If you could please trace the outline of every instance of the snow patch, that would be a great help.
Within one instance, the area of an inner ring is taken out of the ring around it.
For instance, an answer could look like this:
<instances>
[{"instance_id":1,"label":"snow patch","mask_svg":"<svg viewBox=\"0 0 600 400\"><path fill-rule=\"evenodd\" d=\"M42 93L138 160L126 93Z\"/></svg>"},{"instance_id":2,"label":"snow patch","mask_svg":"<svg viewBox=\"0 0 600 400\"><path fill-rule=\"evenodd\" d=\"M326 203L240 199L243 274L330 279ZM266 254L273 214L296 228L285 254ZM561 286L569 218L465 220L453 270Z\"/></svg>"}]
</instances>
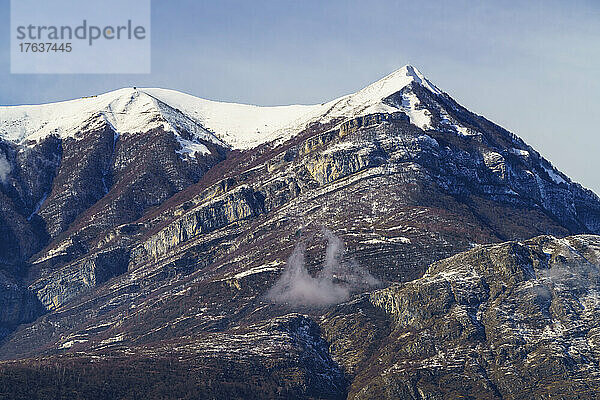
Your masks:
<instances>
[{"instance_id":1,"label":"snow patch","mask_svg":"<svg viewBox=\"0 0 600 400\"><path fill-rule=\"evenodd\" d=\"M424 130L431 128L431 114L428 110L424 108L420 108L420 102L418 98L414 93L410 92L411 93L404 93L402 97L402 109L409 117L411 123Z\"/></svg>"},{"instance_id":2,"label":"snow patch","mask_svg":"<svg viewBox=\"0 0 600 400\"><path fill-rule=\"evenodd\" d=\"M357 144L353 142L341 142L329 147L322 152L323 155L342 151L346 151L361 147Z\"/></svg>"},{"instance_id":3,"label":"snow patch","mask_svg":"<svg viewBox=\"0 0 600 400\"><path fill-rule=\"evenodd\" d=\"M473 136L477 134L477 133L468 128L461 125L453 121L449 114L447 114L444 110L440 110L441 120L441 124L448 127L459 135L462 136Z\"/></svg>"},{"instance_id":4,"label":"snow patch","mask_svg":"<svg viewBox=\"0 0 600 400\"><path fill-rule=\"evenodd\" d=\"M509 148L509 152L515 155L522 157L527 157L529 156L529 152L526 150L519 149L515 148L511 148L510 150Z\"/></svg>"},{"instance_id":5,"label":"snow patch","mask_svg":"<svg viewBox=\"0 0 600 400\"><path fill-rule=\"evenodd\" d=\"M542 164L541 164L545 171L555 183L559 184L564 183L566 183L566 181L551 168L546 167L543 162Z\"/></svg>"},{"instance_id":6,"label":"snow patch","mask_svg":"<svg viewBox=\"0 0 600 400\"><path fill-rule=\"evenodd\" d=\"M123 334L119 334L119 335L106 339L101 341L100 344L104 345L111 344L115 343L122 342L125 338Z\"/></svg>"},{"instance_id":7,"label":"snow patch","mask_svg":"<svg viewBox=\"0 0 600 400\"><path fill-rule=\"evenodd\" d=\"M425 134L418 137L418 140L421 141L429 143L432 147L439 147L439 143L435 139L430 136Z\"/></svg>"},{"instance_id":8,"label":"snow patch","mask_svg":"<svg viewBox=\"0 0 600 400\"><path fill-rule=\"evenodd\" d=\"M389 238L385 237L381 237L383 238L378 238L366 240L361 242L363 244L382 244L397 243L410 244L411 242L412 241L408 238L404 237L391 237Z\"/></svg>"},{"instance_id":9,"label":"snow patch","mask_svg":"<svg viewBox=\"0 0 600 400\"><path fill-rule=\"evenodd\" d=\"M210 151L204 144L191 141L183 138L179 136L175 136L182 148L176 151L179 154L186 156L192 156L198 153L201 155L209 154Z\"/></svg>"},{"instance_id":10,"label":"snow patch","mask_svg":"<svg viewBox=\"0 0 600 400\"><path fill-rule=\"evenodd\" d=\"M239 279L252 275L265 272L276 271L280 270L279 265L283 264L279 261L273 261L273 262L252 268L234 275L232 278Z\"/></svg>"},{"instance_id":11,"label":"snow patch","mask_svg":"<svg viewBox=\"0 0 600 400\"><path fill-rule=\"evenodd\" d=\"M87 340L77 339L73 339L75 340L70 340L65 342L58 346L58 349L69 349L74 345L78 343L83 343L87 342Z\"/></svg>"},{"instance_id":12,"label":"snow patch","mask_svg":"<svg viewBox=\"0 0 600 400\"><path fill-rule=\"evenodd\" d=\"M45 192L42 197L36 204L32 212L27 218L28 221L36 214L38 213L41 208L41 207L47 198L49 194L49 192ZM104 183L104 179L103 177L103 181Z\"/></svg>"}]
</instances>

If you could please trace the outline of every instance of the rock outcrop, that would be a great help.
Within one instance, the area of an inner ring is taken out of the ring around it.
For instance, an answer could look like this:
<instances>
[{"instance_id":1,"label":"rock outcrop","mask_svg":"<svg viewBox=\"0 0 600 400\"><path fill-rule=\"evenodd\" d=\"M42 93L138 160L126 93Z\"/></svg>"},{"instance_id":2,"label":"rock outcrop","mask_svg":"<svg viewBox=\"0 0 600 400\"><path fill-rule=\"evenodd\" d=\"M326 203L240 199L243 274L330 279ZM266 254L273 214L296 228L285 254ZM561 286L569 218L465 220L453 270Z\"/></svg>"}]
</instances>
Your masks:
<instances>
[{"instance_id":1,"label":"rock outcrop","mask_svg":"<svg viewBox=\"0 0 600 400\"><path fill-rule=\"evenodd\" d=\"M393 321L393 330L387 343L378 350L379 361L373 363L361 373L373 379L361 388L355 388L354 398L437 398L460 397L525 399L530 398L593 398L600 388L599 344L600 237L583 235L560 239L544 236L525 241L483 246L433 264L423 278L401 285L395 285L370 295L370 301L388 314Z\"/></svg>"}]
</instances>

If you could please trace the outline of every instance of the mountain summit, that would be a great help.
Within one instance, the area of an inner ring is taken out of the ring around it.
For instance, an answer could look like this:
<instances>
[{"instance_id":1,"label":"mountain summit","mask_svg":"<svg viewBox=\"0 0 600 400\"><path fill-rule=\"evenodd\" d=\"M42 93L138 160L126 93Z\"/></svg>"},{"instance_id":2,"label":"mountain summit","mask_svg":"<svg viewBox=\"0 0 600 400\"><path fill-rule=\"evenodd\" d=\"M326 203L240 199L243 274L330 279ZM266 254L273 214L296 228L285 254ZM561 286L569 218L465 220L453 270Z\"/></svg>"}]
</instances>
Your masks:
<instances>
[{"instance_id":1,"label":"mountain summit","mask_svg":"<svg viewBox=\"0 0 600 400\"><path fill-rule=\"evenodd\" d=\"M361 90L320 105L296 105L267 107L211 101L167 89L145 88L134 89L126 88L96 96L57 103L41 105L0 107L0 136L15 143L38 140L54 134L64 138L74 136L83 126L96 118L106 119L119 134L142 133L159 126L177 132L178 128L191 131L197 138L242 149L253 147L269 141L288 139L312 122L336 119L344 120L376 112L388 112L398 108L412 113L416 124L423 125L424 118L417 113L409 98L404 105L387 105L382 100L415 82L436 94L442 93L414 67L407 65Z\"/></svg>"},{"instance_id":2,"label":"mountain summit","mask_svg":"<svg viewBox=\"0 0 600 400\"><path fill-rule=\"evenodd\" d=\"M65 397L218 398L564 398L568 395L590 398L600 390L598 322L600 198L565 175L517 136L461 106L410 65L358 91L323 104L268 107L216 102L165 89L123 89L93 97L46 105L0 107L0 359L0 397L16 398L9 388L18 388L23 398Z\"/></svg>"}]
</instances>

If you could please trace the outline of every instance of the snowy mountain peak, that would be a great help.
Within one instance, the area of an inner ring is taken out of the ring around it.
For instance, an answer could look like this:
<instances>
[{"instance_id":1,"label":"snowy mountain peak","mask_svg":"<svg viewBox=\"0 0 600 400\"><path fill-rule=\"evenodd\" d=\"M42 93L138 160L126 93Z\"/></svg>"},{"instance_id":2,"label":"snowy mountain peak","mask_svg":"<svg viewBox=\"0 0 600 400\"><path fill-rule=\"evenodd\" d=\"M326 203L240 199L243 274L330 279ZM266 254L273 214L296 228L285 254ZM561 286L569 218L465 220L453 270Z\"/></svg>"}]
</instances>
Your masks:
<instances>
[{"instance_id":1,"label":"snowy mountain peak","mask_svg":"<svg viewBox=\"0 0 600 400\"><path fill-rule=\"evenodd\" d=\"M0 136L12 142L21 143L36 142L50 135L56 135L62 138L75 138L88 127L107 122L118 135L144 133L157 128L173 132L182 145L183 153L189 153L185 147L198 148L198 144L182 138L179 133L185 131L198 139L202 139L222 145L222 142L191 118L141 90L130 88L123 88L108 93L62 102L39 105L0 107ZM201 148L202 152L207 152L206 148Z\"/></svg>"},{"instance_id":2,"label":"snowy mountain peak","mask_svg":"<svg viewBox=\"0 0 600 400\"><path fill-rule=\"evenodd\" d=\"M406 65L390 74L353 94L345 96L326 104L328 108L327 115L321 120L326 121L337 118L348 119L375 113L392 113L400 110L408 115L412 123L422 129L429 129L431 125L430 113L422 107L418 98L412 91L403 90L413 83L417 83L436 95L443 93L434 85L416 68L410 65ZM391 104L385 101L387 97L402 91L402 101L397 104Z\"/></svg>"},{"instance_id":3,"label":"snowy mountain peak","mask_svg":"<svg viewBox=\"0 0 600 400\"><path fill-rule=\"evenodd\" d=\"M415 67L411 65L407 65L402 68L398 71L403 71L407 75L411 77L416 82L420 84L432 92L436 94L440 94L444 93L433 84Z\"/></svg>"},{"instance_id":4,"label":"snowy mountain peak","mask_svg":"<svg viewBox=\"0 0 600 400\"><path fill-rule=\"evenodd\" d=\"M419 83L433 93L438 94L443 93L425 77L416 67L409 65L404 66L370 85L351 96L355 96L359 98L368 97L372 100L381 100L401 90L413 82Z\"/></svg>"},{"instance_id":5,"label":"snowy mountain peak","mask_svg":"<svg viewBox=\"0 0 600 400\"><path fill-rule=\"evenodd\" d=\"M149 88L145 89L124 88L96 96L50 104L0 107L0 137L16 143L34 142L54 133L62 138L75 137L88 123L105 119L119 135L142 133L158 128L174 132L178 138L184 130L195 138L238 149L251 148L266 142L286 140L303 130L309 123L318 122L342 121L371 113L388 113L400 110L406 112L414 124L424 129L429 126L429 121L423 110L418 109L419 103L416 96L406 93L401 104L395 105L386 104L383 100L414 82L419 84L435 94L443 93L434 85L414 66L406 65L383 78L352 94L341 97L326 103L314 105L296 105L269 107L211 101L168 89Z\"/></svg>"},{"instance_id":6,"label":"snowy mountain peak","mask_svg":"<svg viewBox=\"0 0 600 400\"><path fill-rule=\"evenodd\" d=\"M148 124L152 118L159 114L155 103L150 97L130 88L124 88L96 96L92 96L68 101L39 105L32 105L5 107L0 107L0 136L15 142L35 141L52 134L62 137L74 137L82 126L95 117L101 116L113 126L119 133L128 131L142 125Z\"/></svg>"}]
</instances>

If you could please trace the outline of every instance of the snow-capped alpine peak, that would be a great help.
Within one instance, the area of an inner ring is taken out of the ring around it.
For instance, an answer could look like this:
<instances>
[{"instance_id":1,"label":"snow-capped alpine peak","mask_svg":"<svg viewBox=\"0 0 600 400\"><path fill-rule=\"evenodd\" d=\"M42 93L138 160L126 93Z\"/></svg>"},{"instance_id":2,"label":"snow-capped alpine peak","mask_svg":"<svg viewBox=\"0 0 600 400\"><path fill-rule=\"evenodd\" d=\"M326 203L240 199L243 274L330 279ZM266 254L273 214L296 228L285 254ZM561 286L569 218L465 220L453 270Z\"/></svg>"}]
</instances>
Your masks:
<instances>
[{"instance_id":1,"label":"snow-capped alpine peak","mask_svg":"<svg viewBox=\"0 0 600 400\"><path fill-rule=\"evenodd\" d=\"M99 95L51 104L0 107L0 137L13 142L22 143L34 142L53 134L64 138L77 136L81 129L96 117L104 118L119 135L144 133L159 127L177 134L183 130L196 138L239 149L251 148L266 142L286 140L303 130L308 124L317 121L324 123L334 120L342 122L358 116L381 112L386 113L401 110L408 114L412 123L424 129L428 127L430 122L426 112L418 107L418 99L410 93L405 94L400 105L388 105L382 100L415 82L435 94L442 94L440 90L411 65L407 65L353 94L341 97L326 103L314 105L295 105L268 107L212 101L172 90L153 88L125 88Z\"/></svg>"},{"instance_id":2,"label":"snow-capped alpine peak","mask_svg":"<svg viewBox=\"0 0 600 400\"><path fill-rule=\"evenodd\" d=\"M372 101L379 101L401 90L413 82L419 83L433 93L438 94L443 93L425 77L416 67L410 65L406 65L399 69L359 91L351 96L357 100Z\"/></svg>"}]
</instances>

